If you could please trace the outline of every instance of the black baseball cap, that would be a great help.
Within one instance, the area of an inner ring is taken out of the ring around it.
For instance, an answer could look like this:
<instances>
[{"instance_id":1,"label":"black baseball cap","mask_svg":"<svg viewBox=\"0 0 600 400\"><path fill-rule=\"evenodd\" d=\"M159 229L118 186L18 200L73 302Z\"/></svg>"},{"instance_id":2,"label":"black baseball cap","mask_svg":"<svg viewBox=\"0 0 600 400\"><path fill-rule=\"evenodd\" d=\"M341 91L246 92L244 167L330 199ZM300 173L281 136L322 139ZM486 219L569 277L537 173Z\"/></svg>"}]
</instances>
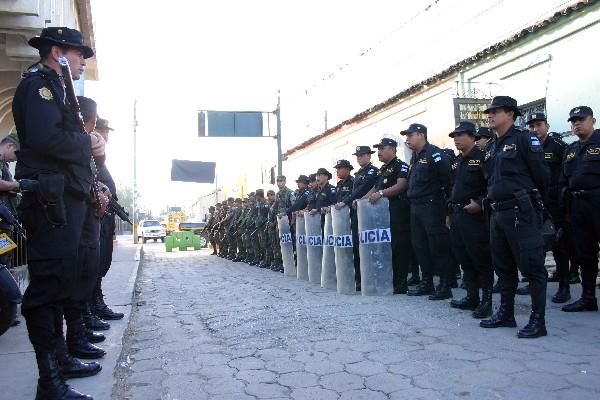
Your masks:
<instances>
[{"instance_id":1,"label":"black baseball cap","mask_svg":"<svg viewBox=\"0 0 600 400\"><path fill-rule=\"evenodd\" d=\"M410 133L420 133L427 134L427 127L422 124L417 123L412 123L406 130L400 131L401 135L406 135Z\"/></svg>"},{"instance_id":2,"label":"black baseball cap","mask_svg":"<svg viewBox=\"0 0 600 400\"><path fill-rule=\"evenodd\" d=\"M527 119L526 124L530 124L531 122L538 121L547 121L546 115L544 113L540 112L536 112L528 115Z\"/></svg>"},{"instance_id":3,"label":"black baseball cap","mask_svg":"<svg viewBox=\"0 0 600 400\"><path fill-rule=\"evenodd\" d=\"M388 146L397 147L397 143L394 139L388 138L382 138L380 142L380 143L374 145L373 147L378 148Z\"/></svg>"},{"instance_id":4,"label":"black baseball cap","mask_svg":"<svg viewBox=\"0 0 600 400\"><path fill-rule=\"evenodd\" d=\"M580 118L584 118L589 116L593 117L593 112L591 108L587 106L580 106L572 109L569 114L569 118L568 120L570 123L573 119Z\"/></svg>"},{"instance_id":5,"label":"black baseball cap","mask_svg":"<svg viewBox=\"0 0 600 400\"><path fill-rule=\"evenodd\" d=\"M467 133L473 136L476 136L477 131L474 123L469 121L461 121L456 127L449 135L449 137L453 138L457 134L463 133Z\"/></svg>"},{"instance_id":6,"label":"black baseball cap","mask_svg":"<svg viewBox=\"0 0 600 400\"><path fill-rule=\"evenodd\" d=\"M495 134L487 127L480 127L477 132L475 136L478 141L481 137L494 138L495 136Z\"/></svg>"}]
</instances>

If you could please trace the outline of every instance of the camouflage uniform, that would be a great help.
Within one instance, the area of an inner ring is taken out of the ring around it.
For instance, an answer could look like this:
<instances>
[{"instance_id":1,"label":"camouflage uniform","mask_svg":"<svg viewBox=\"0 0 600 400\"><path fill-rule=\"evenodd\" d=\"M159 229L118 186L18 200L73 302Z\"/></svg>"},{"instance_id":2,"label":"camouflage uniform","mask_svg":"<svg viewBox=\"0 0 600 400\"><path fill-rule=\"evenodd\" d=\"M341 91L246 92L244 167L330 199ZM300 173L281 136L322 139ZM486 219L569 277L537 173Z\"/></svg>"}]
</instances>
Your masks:
<instances>
[{"instance_id":1,"label":"camouflage uniform","mask_svg":"<svg viewBox=\"0 0 600 400\"><path fill-rule=\"evenodd\" d=\"M274 224L271 229L272 229L270 245L273 253L273 261L274 267L281 268L283 263L282 260L277 221L277 215L286 214L287 208L291 207L294 202L296 197L294 192L287 187L285 187L278 191L272 210Z\"/></svg>"},{"instance_id":2,"label":"camouflage uniform","mask_svg":"<svg viewBox=\"0 0 600 400\"><path fill-rule=\"evenodd\" d=\"M255 206L254 222L255 228L251 236L252 244L255 255L255 263L253 264L258 264L262 262L264 257L264 250L265 234L264 230L267 220L269 205L266 200L257 200Z\"/></svg>"},{"instance_id":3,"label":"camouflage uniform","mask_svg":"<svg viewBox=\"0 0 600 400\"><path fill-rule=\"evenodd\" d=\"M11 213L15 216L17 215L17 211L18 199L16 194L11 192L0 192L0 199ZM4 157L0 156L0 167L1 179L5 181L14 181L9 169L9 164L5 161ZM0 263L10 267L12 265L13 255L12 257L13 251L8 252L0 255ZM5 233L15 241L14 235L12 235L13 230L12 226L0 221L0 233Z\"/></svg>"},{"instance_id":4,"label":"camouflage uniform","mask_svg":"<svg viewBox=\"0 0 600 400\"><path fill-rule=\"evenodd\" d=\"M252 243L251 233L255 230L255 226L256 206L255 208L256 201L250 201L249 208L246 221L244 227L244 246L248 255L246 261L251 262L255 260L257 256L254 251Z\"/></svg>"}]
</instances>

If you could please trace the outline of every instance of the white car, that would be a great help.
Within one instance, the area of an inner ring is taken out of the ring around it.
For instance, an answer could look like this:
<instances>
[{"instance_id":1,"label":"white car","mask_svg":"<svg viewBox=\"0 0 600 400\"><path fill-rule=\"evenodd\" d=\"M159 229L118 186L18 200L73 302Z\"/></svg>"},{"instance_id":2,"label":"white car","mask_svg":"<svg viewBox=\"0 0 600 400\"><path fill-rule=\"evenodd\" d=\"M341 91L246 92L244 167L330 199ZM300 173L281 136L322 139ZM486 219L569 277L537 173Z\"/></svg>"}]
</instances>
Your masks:
<instances>
[{"instance_id":1,"label":"white car","mask_svg":"<svg viewBox=\"0 0 600 400\"><path fill-rule=\"evenodd\" d=\"M161 225L160 221L156 220L143 220L139 223L137 232L138 240L141 239L145 244L148 239L154 239L155 243L159 239L163 242L165 241L166 233L166 229Z\"/></svg>"}]
</instances>

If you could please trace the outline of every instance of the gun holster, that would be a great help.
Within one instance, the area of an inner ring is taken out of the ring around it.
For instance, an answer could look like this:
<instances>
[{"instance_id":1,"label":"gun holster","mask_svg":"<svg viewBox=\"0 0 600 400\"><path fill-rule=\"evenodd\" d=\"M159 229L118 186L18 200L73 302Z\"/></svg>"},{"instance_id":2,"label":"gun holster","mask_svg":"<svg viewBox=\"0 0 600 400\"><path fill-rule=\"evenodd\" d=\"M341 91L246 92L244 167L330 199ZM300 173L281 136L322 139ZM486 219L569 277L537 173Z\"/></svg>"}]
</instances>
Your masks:
<instances>
[{"instance_id":1,"label":"gun holster","mask_svg":"<svg viewBox=\"0 0 600 400\"><path fill-rule=\"evenodd\" d=\"M517 202L519 209L523 212L531 211L533 209L533 205L532 200L530 196L526 191L522 190L519 191L515 193L515 198Z\"/></svg>"},{"instance_id":2,"label":"gun holster","mask_svg":"<svg viewBox=\"0 0 600 400\"><path fill-rule=\"evenodd\" d=\"M39 174L38 179L39 185L36 193L37 199L42 205L44 209L46 217L51 224L55 226L62 226L66 225L66 211L64 201L64 176L60 174Z\"/></svg>"}]
</instances>

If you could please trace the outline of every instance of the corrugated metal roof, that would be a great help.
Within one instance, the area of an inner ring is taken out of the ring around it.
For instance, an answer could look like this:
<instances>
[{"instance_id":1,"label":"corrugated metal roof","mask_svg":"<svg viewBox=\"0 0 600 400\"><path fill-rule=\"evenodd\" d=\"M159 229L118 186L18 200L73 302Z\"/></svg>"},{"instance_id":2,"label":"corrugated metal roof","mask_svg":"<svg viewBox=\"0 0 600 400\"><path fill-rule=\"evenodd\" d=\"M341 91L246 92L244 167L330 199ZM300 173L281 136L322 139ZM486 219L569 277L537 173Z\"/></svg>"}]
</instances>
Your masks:
<instances>
[{"instance_id":1,"label":"corrugated metal roof","mask_svg":"<svg viewBox=\"0 0 600 400\"><path fill-rule=\"evenodd\" d=\"M363 111L318 135L312 137L300 144L286 151L283 155L288 156L301 150L306 148L324 138L331 136L345 127L363 121L371 115L386 108L415 93L426 87L437 83L449 77L464 68L510 47L529 36L530 34L538 32L577 12L581 11L599 2L600 0L584 0L571 5L555 13L551 16L532 25L523 29L517 33L504 40L494 44L461 61L450 66L444 70L418 83L413 85L392 97L368 109Z\"/></svg>"}]
</instances>

